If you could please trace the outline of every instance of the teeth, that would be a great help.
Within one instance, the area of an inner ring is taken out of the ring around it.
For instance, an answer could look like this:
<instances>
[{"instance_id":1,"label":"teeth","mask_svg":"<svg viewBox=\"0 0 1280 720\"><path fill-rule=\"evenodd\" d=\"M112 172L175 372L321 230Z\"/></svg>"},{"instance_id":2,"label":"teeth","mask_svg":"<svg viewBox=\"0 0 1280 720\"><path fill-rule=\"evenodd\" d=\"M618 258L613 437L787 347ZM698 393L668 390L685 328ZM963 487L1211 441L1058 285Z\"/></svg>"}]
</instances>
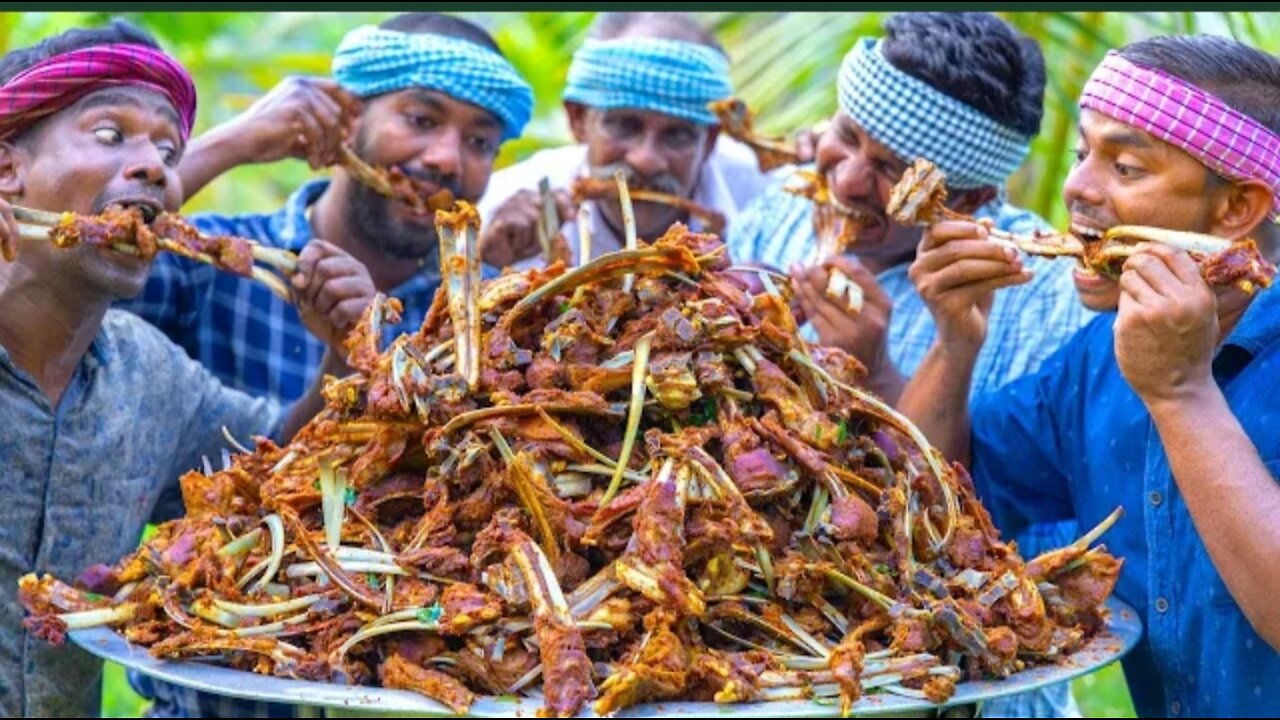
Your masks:
<instances>
[{"instance_id":1,"label":"teeth","mask_svg":"<svg viewBox=\"0 0 1280 720\"><path fill-rule=\"evenodd\" d=\"M1104 236L1104 232L1095 228L1082 226L1072 223L1069 228L1071 233L1077 236L1093 240L1101 240Z\"/></svg>"},{"instance_id":2,"label":"teeth","mask_svg":"<svg viewBox=\"0 0 1280 720\"><path fill-rule=\"evenodd\" d=\"M833 195L830 199L830 203L833 208L840 213L854 219L864 220L869 218L866 214L858 210L843 204L836 198Z\"/></svg>"}]
</instances>

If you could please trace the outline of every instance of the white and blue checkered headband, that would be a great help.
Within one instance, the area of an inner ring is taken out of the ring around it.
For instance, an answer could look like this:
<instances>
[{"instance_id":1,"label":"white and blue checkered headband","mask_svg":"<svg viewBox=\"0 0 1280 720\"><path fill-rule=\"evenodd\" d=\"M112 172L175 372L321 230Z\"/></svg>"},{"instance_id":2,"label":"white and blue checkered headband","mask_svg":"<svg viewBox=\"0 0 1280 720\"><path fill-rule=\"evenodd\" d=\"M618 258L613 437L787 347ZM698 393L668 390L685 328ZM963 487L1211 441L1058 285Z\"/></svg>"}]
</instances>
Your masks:
<instances>
[{"instance_id":1,"label":"white and blue checkered headband","mask_svg":"<svg viewBox=\"0 0 1280 720\"><path fill-rule=\"evenodd\" d=\"M957 189L969 189L986 186L1001 186L1027 155L1031 138L1001 124L980 112L893 66L882 54L879 39L861 38L844 58L838 82L839 107L870 135L908 163L920 157L928 160L945 173L948 186Z\"/></svg>"},{"instance_id":2,"label":"white and blue checkered headband","mask_svg":"<svg viewBox=\"0 0 1280 720\"><path fill-rule=\"evenodd\" d=\"M504 128L503 141L519 136L532 115L533 96L531 87L508 61L496 52L473 42L431 33L405 33L364 25L348 33L337 48L332 62L332 75L341 86L358 96L364 97L416 87L435 90L488 111L500 120Z\"/></svg>"},{"instance_id":3,"label":"white and blue checkered headband","mask_svg":"<svg viewBox=\"0 0 1280 720\"><path fill-rule=\"evenodd\" d=\"M610 40L588 39L576 53L570 66L563 96L565 100L604 110L627 108L651 111L705 125L715 125L717 120L707 107L708 103L730 97L733 93L727 58L715 49L696 43L645 37L630 37Z\"/></svg>"}]
</instances>

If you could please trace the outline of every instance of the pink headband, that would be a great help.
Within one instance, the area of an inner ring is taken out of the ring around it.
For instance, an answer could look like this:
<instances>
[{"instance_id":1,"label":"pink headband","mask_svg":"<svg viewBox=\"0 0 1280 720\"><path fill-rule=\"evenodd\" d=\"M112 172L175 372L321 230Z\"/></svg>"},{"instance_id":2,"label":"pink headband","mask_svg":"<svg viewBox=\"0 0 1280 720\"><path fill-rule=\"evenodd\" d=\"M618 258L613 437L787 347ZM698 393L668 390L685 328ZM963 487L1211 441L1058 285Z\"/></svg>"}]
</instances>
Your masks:
<instances>
[{"instance_id":1,"label":"pink headband","mask_svg":"<svg viewBox=\"0 0 1280 720\"><path fill-rule=\"evenodd\" d=\"M1272 188L1273 216L1280 212L1280 137L1260 123L1234 109L1217 97L1183 80L1160 71L1137 66L1111 50L1096 69L1082 90L1079 105L1144 131L1185 151L1222 176L1231 180L1257 179Z\"/></svg>"},{"instance_id":2,"label":"pink headband","mask_svg":"<svg viewBox=\"0 0 1280 720\"><path fill-rule=\"evenodd\" d=\"M108 44L79 49L51 57L25 70L0 87L0 140L7 139L37 120L67 107L91 92L110 86L130 85L150 88L165 94L178 112L184 141L189 137L195 119L196 91L190 75L177 61L162 51L140 44Z\"/></svg>"}]
</instances>

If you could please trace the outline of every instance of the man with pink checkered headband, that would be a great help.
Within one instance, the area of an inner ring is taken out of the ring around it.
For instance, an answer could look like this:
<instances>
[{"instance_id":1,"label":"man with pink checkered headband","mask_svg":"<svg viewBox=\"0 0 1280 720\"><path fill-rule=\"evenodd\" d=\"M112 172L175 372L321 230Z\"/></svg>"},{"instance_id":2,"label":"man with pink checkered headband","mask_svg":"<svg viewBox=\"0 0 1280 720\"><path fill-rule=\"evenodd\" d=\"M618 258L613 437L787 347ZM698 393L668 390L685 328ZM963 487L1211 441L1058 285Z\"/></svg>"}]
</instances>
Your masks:
<instances>
[{"instance_id":1,"label":"man with pink checkered headband","mask_svg":"<svg viewBox=\"0 0 1280 720\"><path fill-rule=\"evenodd\" d=\"M1191 255L1170 245L1146 245L1123 263L1117 312L1103 313L1035 372L969 404L969 374L984 338L993 295L1030 279L1015 251L988 241L983 226L947 221L926 232L911 274L939 326L938 338L899 402L946 455L969 462L977 489L1006 533L1029 523L1074 518L1086 529L1122 505L1126 516L1104 536L1110 551L1124 560L1114 592L1138 610L1148 632L1123 663L1138 714L1199 717L1272 715L1280 701L1280 483L1280 436L1273 423L1280 386L1280 289L1211 285ZM1196 232L1234 241L1267 233L1280 207L1280 60L1231 40L1208 36L1153 38L1107 54L1082 91L1077 160L1063 188L1073 233L1087 239L1121 223ZM1108 586L1108 568L1086 568L1071 592L1100 593Z\"/></svg>"}]
</instances>

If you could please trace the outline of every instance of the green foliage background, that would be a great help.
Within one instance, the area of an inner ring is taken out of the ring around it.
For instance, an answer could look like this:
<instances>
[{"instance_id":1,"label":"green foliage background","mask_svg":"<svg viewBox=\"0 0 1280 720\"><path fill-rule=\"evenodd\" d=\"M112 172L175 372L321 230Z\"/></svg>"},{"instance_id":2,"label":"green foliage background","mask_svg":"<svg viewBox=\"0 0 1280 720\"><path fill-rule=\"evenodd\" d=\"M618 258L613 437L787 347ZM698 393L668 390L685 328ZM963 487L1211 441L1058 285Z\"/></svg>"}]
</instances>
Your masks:
<instances>
[{"instance_id":1,"label":"green foliage background","mask_svg":"<svg viewBox=\"0 0 1280 720\"><path fill-rule=\"evenodd\" d=\"M1157 34L1203 32L1231 36L1272 53L1280 48L1280 14L1240 12L1008 12L1001 15L1042 44L1049 70L1045 119L1028 161L1009 187L1014 200L1056 221L1064 219L1058 192L1071 161L1078 90L1106 49ZM152 32L193 71L201 96L198 131L231 117L289 74L327 75L331 53L345 32L359 24L379 22L389 13L140 12L121 15ZM697 14L701 21L714 28L732 58L735 86L758 114L766 132L788 133L828 116L835 105L834 78L842 57L858 36L876 34L887 12L816 13L714 12ZM536 115L523 138L505 145L500 163L508 163L542 147L563 143L569 138L559 100L570 58L595 14L590 12L470 12L461 14L489 28L505 52L535 87ZM247 211L272 209L311 172L302 162L285 162L269 167L246 167L230 173L193 200L194 207ZM106 22L112 14L81 12L45 13L0 13L0 51L30 44L63 29Z\"/></svg>"},{"instance_id":2,"label":"green foliage background","mask_svg":"<svg viewBox=\"0 0 1280 720\"><path fill-rule=\"evenodd\" d=\"M1280 48L1280 14L1240 12L1009 12L1000 14L1043 46L1049 73L1045 118L1027 163L1009 185L1013 200L1059 223L1065 218L1058 195L1074 149L1077 92L1096 63L1108 49L1152 35L1201 32L1230 36L1271 53ZM232 117L284 77L293 74L326 75L332 51L348 29L384 19L389 13L140 12L120 14L151 32L193 72L201 97L197 132ZM763 131L785 135L828 116L835 106L834 79L841 59L857 37L876 34L887 12L816 13L698 12L701 21L714 28L732 58L735 86L759 116ZM571 54L584 36L594 12L470 12L462 14L489 29L505 52L534 86L537 112L524 137L505 146L499 163L506 164L542 147L564 143L569 139L559 100ZM244 167L227 174L191 201L192 208L245 212L272 210L312 172L300 161L289 161L266 167ZM65 29L105 23L113 14L94 12L0 13L0 52L30 44ZM1121 673L1115 666L1077 682L1077 693L1088 716L1132 716L1133 710ZM109 674L103 715L130 716L141 710L114 668Z\"/></svg>"}]
</instances>

